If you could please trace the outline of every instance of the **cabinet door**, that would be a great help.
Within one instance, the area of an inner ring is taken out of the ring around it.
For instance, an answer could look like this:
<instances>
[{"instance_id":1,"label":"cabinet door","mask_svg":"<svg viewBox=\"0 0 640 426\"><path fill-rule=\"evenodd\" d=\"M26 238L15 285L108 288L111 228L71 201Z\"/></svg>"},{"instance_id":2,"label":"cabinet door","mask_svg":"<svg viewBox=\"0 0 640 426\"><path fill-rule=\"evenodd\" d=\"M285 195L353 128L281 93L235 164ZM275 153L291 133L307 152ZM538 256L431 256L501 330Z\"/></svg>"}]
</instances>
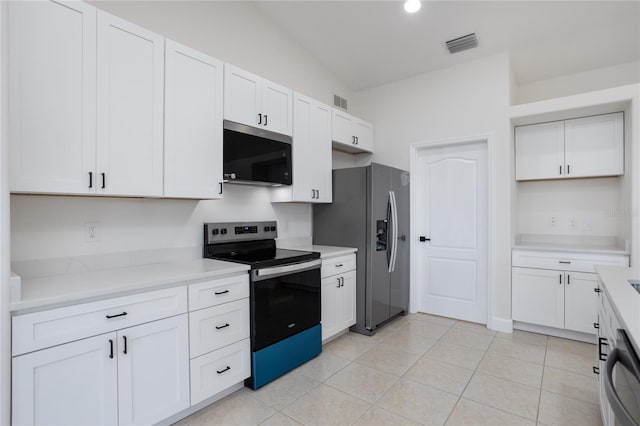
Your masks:
<instances>
[{"instance_id":1,"label":"cabinet door","mask_svg":"<svg viewBox=\"0 0 640 426\"><path fill-rule=\"evenodd\" d=\"M12 358L12 425L113 425L118 423L117 356L111 356L115 348L116 333L110 333L89 338Z\"/></svg>"},{"instance_id":2,"label":"cabinet door","mask_svg":"<svg viewBox=\"0 0 640 426\"><path fill-rule=\"evenodd\" d=\"M516 180L556 179L565 175L564 147L564 121L516 127L515 130Z\"/></svg>"},{"instance_id":3,"label":"cabinet door","mask_svg":"<svg viewBox=\"0 0 640 426\"><path fill-rule=\"evenodd\" d=\"M597 293L593 291L598 285L598 281L597 274L573 272L566 272L565 295L565 328L568 329L593 334L594 332L593 323L597 321L597 306L598 302Z\"/></svg>"},{"instance_id":4,"label":"cabinet door","mask_svg":"<svg viewBox=\"0 0 640 426\"><path fill-rule=\"evenodd\" d=\"M165 94L164 195L168 197L179 197L209 199L221 198L223 139L222 127L223 115L223 62L169 40L166 40L165 63Z\"/></svg>"},{"instance_id":5,"label":"cabinet door","mask_svg":"<svg viewBox=\"0 0 640 426\"><path fill-rule=\"evenodd\" d=\"M164 37L98 10L97 51L97 151L98 193L112 195L161 196L163 191L163 95L164 73Z\"/></svg>"},{"instance_id":6,"label":"cabinet door","mask_svg":"<svg viewBox=\"0 0 640 426\"><path fill-rule=\"evenodd\" d=\"M292 199L287 201L311 202L315 200L315 188L314 183L315 179L314 138L312 122L314 118L314 101L311 99L296 93L294 99L294 118L292 147L293 165L293 172ZM281 191L279 187L276 191Z\"/></svg>"},{"instance_id":7,"label":"cabinet door","mask_svg":"<svg viewBox=\"0 0 640 426\"><path fill-rule=\"evenodd\" d=\"M567 172L567 176L573 177L606 176L620 175L624 174L624 137L623 112L603 115L569 120L565 121L565 152Z\"/></svg>"},{"instance_id":8,"label":"cabinet door","mask_svg":"<svg viewBox=\"0 0 640 426\"><path fill-rule=\"evenodd\" d=\"M356 147L364 151L373 152L373 128L372 124L359 119L354 119L354 133L356 137Z\"/></svg>"},{"instance_id":9,"label":"cabinet door","mask_svg":"<svg viewBox=\"0 0 640 426\"><path fill-rule=\"evenodd\" d=\"M263 123L265 128L274 132L291 136L293 127L293 115L292 111L293 101L293 94L292 90L267 80L263 80L262 91L262 105Z\"/></svg>"},{"instance_id":10,"label":"cabinet door","mask_svg":"<svg viewBox=\"0 0 640 426\"><path fill-rule=\"evenodd\" d=\"M313 166L313 186L317 191L316 202L328 203L332 203L332 157L331 134L331 107L316 102L312 111L313 118L312 121L312 145L313 151L311 163Z\"/></svg>"},{"instance_id":11,"label":"cabinet door","mask_svg":"<svg viewBox=\"0 0 640 426\"><path fill-rule=\"evenodd\" d=\"M338 331L336 297L340 285L340 281L337 276L333 276L322 279L321 300L321 311L322 337L323 341L332 336Z\"/></svg>"},{"instance_id":12,"label":"cabinet door","mask_svg":"<svg viewBox=\"0 0 640 426\"><path fill-rule=\"evenodd\" d=\"M262 118L261 106L262 100L262 79L255 75L228 64L224 65L224 119L238 123L256 127L263 127L264 120Z\"/></svg>"},{"instance_id":13,"label":"cabinet door","mask_svg":"<svg viewBox=\"0 0 640 426\"><path fill-rule=\"evenodd\" d=\"M355 134L353 130L353 117L349 114L335 108L332 108L332 140L339 143L351 146L355 144Z\"/></svg>"},{"instance_id":14,"label":"cabinet door","mask_svg":"<svg viewBox=\"0 0 640 426\"><path fill-rule=\"evenodd\" d=\"M190 403L189 385L188 319L186 314L180 315L118 331L118 382L119 424L131 424L144 425L156 423L188 407Z\"/></svg>"},{"instance_id":15,"label":"cabinet door","mask_svg":"<svg viewBox=\"0 0 640 426\"><path fill-rule=\"evenodd\" d=\"M512 312L513 320L559 328L564 328L564 291L565 273L560 271L523 268L512 268Z\"/></svg>"},{"instance_id":16,"label":"cabinet door","mask_svg":"<svg viewBox=\"0 0 640 426\"><path fill-rule=\"evenodd\" d=\"M336 293L336 315L337 331L341 331L355 324L356 306L356 271L351 271L342 275L342 285Z\"/></svg>"},{"instance_id":17,"label":"cabinet door","mask_svg":"<svg viewBox=\"0 0 640 426\"><path fill-rule=\"evenodd\" d=\"M96 46L96 8L81 2L58 3L49 1L25 2L9 2L9 90L10 190L16 192L86 194L95 192L95 188ZM93 181L91 186L89 172Z\"/></svg>"}]
</instances>

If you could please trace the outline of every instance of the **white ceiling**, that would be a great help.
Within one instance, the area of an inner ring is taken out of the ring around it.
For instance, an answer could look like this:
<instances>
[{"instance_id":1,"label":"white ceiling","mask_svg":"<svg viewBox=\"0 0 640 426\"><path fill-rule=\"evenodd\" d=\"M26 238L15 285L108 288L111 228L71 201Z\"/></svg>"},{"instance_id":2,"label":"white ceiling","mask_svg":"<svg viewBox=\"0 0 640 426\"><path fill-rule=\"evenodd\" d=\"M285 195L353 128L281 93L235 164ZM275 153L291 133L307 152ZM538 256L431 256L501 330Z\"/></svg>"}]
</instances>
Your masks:
<instances>
[{"instance_id":1,"label":"white ceiling","mask_svg":"<svg viewBox=\"0 0 640 426\"><path fill-rule=\"evenodd\" d=\"M510 51L513 70L517 83L521 84L573 73L637 60L640 56L640 1L423 1L422 9L412 16L404 12L401 1L256 1L255 6L292 37L353 90L360 90L426 72L447 67L506 50ZM476 31L479 41L479 48L452 55L445 48L444 41Z\"/></svg>"}]
</instances>

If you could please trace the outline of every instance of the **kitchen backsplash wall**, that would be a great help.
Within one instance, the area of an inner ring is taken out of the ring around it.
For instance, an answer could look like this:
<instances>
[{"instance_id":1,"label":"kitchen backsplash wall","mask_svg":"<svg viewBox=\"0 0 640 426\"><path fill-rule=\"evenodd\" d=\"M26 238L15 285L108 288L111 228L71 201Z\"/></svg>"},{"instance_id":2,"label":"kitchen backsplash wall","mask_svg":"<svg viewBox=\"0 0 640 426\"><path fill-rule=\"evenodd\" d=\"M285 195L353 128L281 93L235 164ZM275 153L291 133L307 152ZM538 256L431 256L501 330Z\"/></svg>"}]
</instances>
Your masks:
<instances>
[{"instance_id":1,"label":"kitchen backsplash wall","mask_svg":"<svg viewBox=\"0 0 640 426\"><path fill-rule=\"evenodd\" d=\"M602 178L518 182L517 230L518 234L541 234L595 236L616 236L629 240L629 235L624 231L628 228L629 214L626 210L626 203L622 193L621 178L617 177Z\"/></svg>"},{"instance_id":2,"label":"kitchen backsplash wall","mask_svg":"<svg viewBox=\"0 0 640 426\"><path fill-rule=\"evenodd\" d=\"M194 200L49 196L11 195L11 253L13 262L29 260L80 256L129 251L175 248L198 247L202 245L202 226L203 222L277 220L279 238L290 238L311 237L311 206L303 204L271 204L269 188L226 184L224 199L200 201ZM85 242L85 226L86 222L97 222L99 226L99 241Z\"/></svg>"}]
</instances>

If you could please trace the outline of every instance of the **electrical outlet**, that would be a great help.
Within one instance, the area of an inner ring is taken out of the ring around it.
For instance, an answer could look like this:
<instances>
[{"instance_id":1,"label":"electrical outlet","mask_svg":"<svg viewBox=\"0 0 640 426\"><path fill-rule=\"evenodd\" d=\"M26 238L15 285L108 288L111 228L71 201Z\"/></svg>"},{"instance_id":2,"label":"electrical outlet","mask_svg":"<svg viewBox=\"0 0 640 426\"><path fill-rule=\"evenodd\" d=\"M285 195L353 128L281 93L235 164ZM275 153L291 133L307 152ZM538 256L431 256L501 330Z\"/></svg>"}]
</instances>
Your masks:
<instances>
[{"instance_id":1,"label":"electrical outlet","mask_svg":"<svg viewBox=\"0 0 640 426\"><path fill-rule=\"evenodd\" d=\"M549 219L549 226L552 227L556 227L557 225L557 216L550 216Z\"/></svg>"},{"instance_id":2,"label":"electrical outlet","mask_svg":"<svg viewBox=\"0 0 640 426\"><path fill-rule=\"evenodd\" d=\"M85 242L95 242L99 241L100 234L99 233L99 222L89 222L85 223Z\"/></svg>"},{"instance_id":3,"label":"electrical outlet","mask_svg":"<svg viewBox=\"0 0 640 426\"><path fill-rule=\"evenodd\" d=\"M591 231L592 229L592 219L590 218L587 218L583 219L582 227L583 231Z\"/></svg>"},{"instance_id":4,"label":"electrical outlet","mask_svg":"<svg viewBox=\"0 0 640 426\"><path fill-rule=\"evenodd\" d=\"M568 229L571 230L575 230L576 228L576 219L574 218L569 218L568 221Z\"/></svg>"}]
</instances>

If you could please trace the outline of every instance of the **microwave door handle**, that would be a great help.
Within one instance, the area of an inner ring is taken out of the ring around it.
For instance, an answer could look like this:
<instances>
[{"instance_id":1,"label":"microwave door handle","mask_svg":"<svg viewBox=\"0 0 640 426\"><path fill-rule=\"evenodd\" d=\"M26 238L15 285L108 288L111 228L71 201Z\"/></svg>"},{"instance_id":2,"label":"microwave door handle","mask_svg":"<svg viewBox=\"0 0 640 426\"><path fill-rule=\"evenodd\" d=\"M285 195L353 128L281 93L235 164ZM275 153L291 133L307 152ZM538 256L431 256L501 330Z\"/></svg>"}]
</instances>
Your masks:
<instances>
[{"instance_id":1,"label":"microwave door handle","mask_svg":"<svg viewBox=\"0 0 640 426\"><path fill-rule=\"evenodd\" d=\"M639 426L637 422L636 422L621 401L613 385L613 370L616 363L619 362L625 366L627 363L619 348L614 348L608 355L605 365L605 369L604 382L607 399L615 415L617 422L623 426Z\"/></svg>"}]
</instances>

